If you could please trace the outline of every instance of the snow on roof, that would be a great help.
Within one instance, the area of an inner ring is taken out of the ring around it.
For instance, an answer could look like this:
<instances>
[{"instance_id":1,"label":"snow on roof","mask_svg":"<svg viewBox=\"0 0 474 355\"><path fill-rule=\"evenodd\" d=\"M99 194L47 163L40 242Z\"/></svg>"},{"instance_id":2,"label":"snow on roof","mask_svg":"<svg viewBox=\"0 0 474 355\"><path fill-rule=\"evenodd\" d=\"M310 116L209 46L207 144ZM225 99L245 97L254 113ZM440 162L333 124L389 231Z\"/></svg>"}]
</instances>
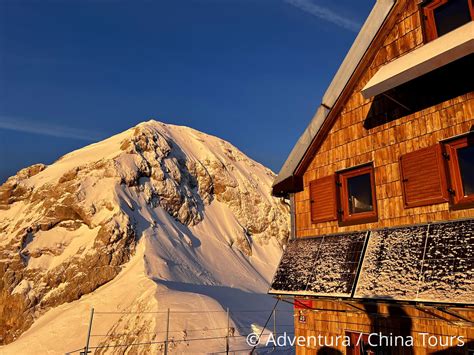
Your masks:
<instances>
[{"instance_id":1,"label":"snow on roof","mask_svg":"<svg viewBox=\"0 0 474 355\"><path fill-rule=\"evenodd\" d=\"M360 260L367 233L362 231L343 235L334 235L303 239L297 239L290 243L285 251L273 281L270 293L290 293L299 292L314 295L339 296L350 296L353 290L356 273Z\"/></svg>"},{"instance_id":2,"label":"snow on roof","mask_svg":"<svg viewBox=\"0 0 474 355\"><path fill-rule=\"evenodd\" d=\"M366 232L352 233L295 240L290 243L280 263L269 293L330 297L343 297L359 299L374 299L431 303L466 304L474 304L474 219L385 229ZM366 252L361 253L365 246Z\"/></svg>"}]
</instances>

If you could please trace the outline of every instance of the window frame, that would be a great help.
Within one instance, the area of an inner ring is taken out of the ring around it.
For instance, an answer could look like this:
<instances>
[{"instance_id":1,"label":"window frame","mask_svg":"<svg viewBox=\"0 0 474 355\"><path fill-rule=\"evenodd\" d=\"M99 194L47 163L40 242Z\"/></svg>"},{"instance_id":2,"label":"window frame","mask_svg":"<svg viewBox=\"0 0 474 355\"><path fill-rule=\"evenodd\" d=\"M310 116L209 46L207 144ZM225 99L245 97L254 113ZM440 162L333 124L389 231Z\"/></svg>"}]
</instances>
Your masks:
<instances>
[{"instance_id":1,"label":"window frame","mask_svg":"<svg viewBox=\"0 0 474 355\"><path fill-rule=\"evenodd\" d=\"M458 209L474 207L474 194L464 196L463 186L461 172L458 159L457 151L458 149L470 146L474 146L474 135L471 134L444 142L445 155L447 159L450 181L450 185L451 203L453 208ZM460 190L461 194L458 193Z\"/></svg>"},{"instance_id":2,"label":"window frame","mask_svg":"<svg viewBox=\"0 0 474 355\"><path fill-rule=\"evenodd\" d=\"M337 178L339 189L339 198L340 208L339 213L341 217L341 225L348 225L375 222L378 220L377 200L376 196L375 181L374 168L372 163L366 165L352 168L341 171L337 173ZM370 173L371 193L373 210L371 211L352 214L349 213L348 179L357 176Z\"/></svg>"},{"instance_id":3,"label":"window frame","mask_svg":"<svg viewBox=\"0 0 474 355\"><path fill-rule=\"evenodd\" d=\"M434 15L434 10L443 5L449 2L449 0L432 0L426 4L422 3L420 4L421 12L423 27L423 33L425 38L425 42L428 42L440 37L437 32L436 21ZM469 11L471 18L472 22L474 19L474 7L473 0L465 0L468 2Z\"/></svg>"}]
</instances>

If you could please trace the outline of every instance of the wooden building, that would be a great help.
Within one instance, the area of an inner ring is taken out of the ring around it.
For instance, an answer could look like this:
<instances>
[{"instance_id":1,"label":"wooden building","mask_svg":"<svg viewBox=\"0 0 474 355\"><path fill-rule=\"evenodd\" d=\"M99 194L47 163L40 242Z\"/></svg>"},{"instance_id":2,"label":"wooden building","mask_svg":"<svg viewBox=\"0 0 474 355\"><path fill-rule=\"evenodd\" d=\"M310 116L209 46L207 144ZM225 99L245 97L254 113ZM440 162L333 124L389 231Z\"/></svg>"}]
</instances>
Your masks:
<instances>
[{"instance_id":1,"label":"wooden building","mask_svg":"<svg viewBox=\"0 0 474 355\"><path fill-rule=\"evenodd\" d=\"M274 183L272 194L290 199L292 208L292 237L285 251L269 292L295 304L295 334L314 338L296 349L299 354L474 354L474 9L473 0L378 0L322 99L313 119L293 149ZM350 340L349 344L331 342L337 335ZM318 335L325 336L327 341L314 341ZM405 344L411 337L413 344Z\"/></svg>"}]
</instances>

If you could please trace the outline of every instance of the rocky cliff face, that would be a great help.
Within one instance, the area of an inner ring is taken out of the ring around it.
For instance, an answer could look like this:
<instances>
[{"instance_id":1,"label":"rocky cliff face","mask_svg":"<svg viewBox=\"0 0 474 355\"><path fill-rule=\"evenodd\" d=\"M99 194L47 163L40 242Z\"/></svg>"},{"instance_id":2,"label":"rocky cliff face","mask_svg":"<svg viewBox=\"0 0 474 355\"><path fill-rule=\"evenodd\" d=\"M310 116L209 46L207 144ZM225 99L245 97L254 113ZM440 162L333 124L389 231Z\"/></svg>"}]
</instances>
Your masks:
<instances>
[{"instance_id":1,"label":"rocky cliff face","mask_svg":"<svg viewBox=\"0 0 474 355\"><path fill-rule=\"evenodd\" d=\"M199 226L209 213L208 207L216 200L232 212L237 230L226 237L227 247L251 259L255 245L264 246L273 240L282 245L288 237L288 207L281 201L270 196L270 186L274 176L272 172L250 159L229 143L189 128L169 125L154 121L149 121L99 143L91 145L66 155L50 166L38 164L22 170L0 187L0 343L11 343L48 309L78 299L114 279L134 254L138 242L147 228L159 228L160 222L155 216L156 210L163 210L179 225L189 228ZM190 248L199 248L201 243L188 236L186 240Z\"/></svg>"}]
</instances>

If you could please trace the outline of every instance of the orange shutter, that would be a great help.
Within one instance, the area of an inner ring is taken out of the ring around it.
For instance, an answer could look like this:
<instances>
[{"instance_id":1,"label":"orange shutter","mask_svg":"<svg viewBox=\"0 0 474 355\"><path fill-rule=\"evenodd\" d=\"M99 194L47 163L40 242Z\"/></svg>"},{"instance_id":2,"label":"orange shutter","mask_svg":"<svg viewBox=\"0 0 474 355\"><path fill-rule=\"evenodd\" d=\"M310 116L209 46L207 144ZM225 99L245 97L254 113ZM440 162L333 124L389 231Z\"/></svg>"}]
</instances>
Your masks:
<instances>
[{"instance_id":1,"label":"orange shutter","mask_svg":"<svg viewBox=\"0 0 474 355\"><path fill-rule=\"evenodd\" d=\"M335 175L331 175L310 182L310 191L311 213L311 220L313 223L337 220L336 186Z\"/></svg>"},{"instance_id":2,"label":"orange shutter","mask_svg":"<svg viewBox=\"0 0 474 355\"><path fill-rule=\"evenodd\" d=\"M411 207L422 206L445 202L449 199L442 153L440 145L435 145L400 156L400 160L401 176L405 207Z\"/></svg>"}]
</instances>

